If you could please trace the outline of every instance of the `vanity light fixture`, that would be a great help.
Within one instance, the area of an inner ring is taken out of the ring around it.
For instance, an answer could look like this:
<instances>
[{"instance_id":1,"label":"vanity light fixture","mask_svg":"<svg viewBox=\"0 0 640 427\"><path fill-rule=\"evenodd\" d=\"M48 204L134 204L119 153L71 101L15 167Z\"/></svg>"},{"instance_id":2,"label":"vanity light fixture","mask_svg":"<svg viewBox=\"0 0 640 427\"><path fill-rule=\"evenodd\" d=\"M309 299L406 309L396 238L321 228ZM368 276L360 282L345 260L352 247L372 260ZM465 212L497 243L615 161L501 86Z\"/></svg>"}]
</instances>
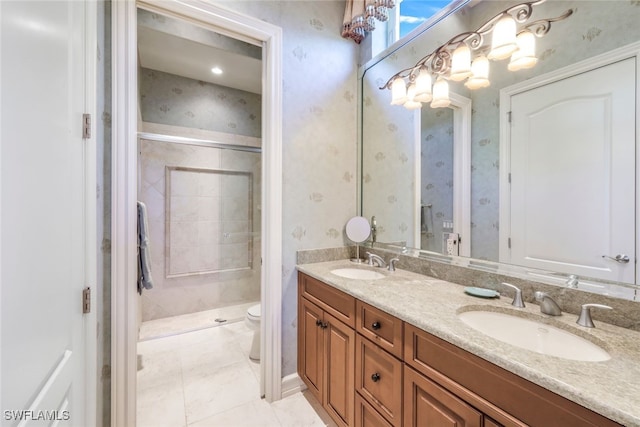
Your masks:
<instances>
[{"instance_id":1,"label":"vanity light fixture","mask_svg":"<svg viewBox=\"0 0 640 427\"><path fill-rule=\"evenodd\" d=\"M381 89L392 89L392 105L402 105L409 109L421 108L422 103L431 103L432 108L446 107L450 104L448 81L458 82L466 79L465 86L473 90L490 86L489 74L490 62L511 58L507 67L511 72L534 67L538 60L535 53L535 38L545 36L549 31L552 23L566 19L573 13L573 9L569 9L560 16L528 22L532 15L533 9L547 0L539 0L519 4L509 7L486 22L475 31L462 33L457 35L417 62L413 67L402 70L391 77ZM491 35L491 43L486 42ZM435 85L430 86L435 79Z\"/></svg>"}]
</instances>

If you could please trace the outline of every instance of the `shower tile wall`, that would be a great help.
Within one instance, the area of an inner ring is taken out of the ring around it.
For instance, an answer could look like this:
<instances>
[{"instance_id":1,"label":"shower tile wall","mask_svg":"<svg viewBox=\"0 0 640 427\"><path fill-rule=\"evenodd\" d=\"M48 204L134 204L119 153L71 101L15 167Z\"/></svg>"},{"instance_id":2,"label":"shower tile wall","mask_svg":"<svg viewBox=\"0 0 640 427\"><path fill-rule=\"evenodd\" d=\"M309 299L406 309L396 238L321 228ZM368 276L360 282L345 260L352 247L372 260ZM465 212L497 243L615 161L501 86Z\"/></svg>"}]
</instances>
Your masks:
<instances>
[{"instance_id":1,"label":"shower tile wall","mask_svg":"<svg viewBox=\"0 0 640 427\"><path fill-rule=\"evenodd\" d=\"M155 141L139 140L141 181L139 199L147 205L151 244L151 264L154 287L142 293L142 321L213 309L232 304L260 300L260 270L254 266L260 266L260 177L261 157L259 153L254 153Z\"/></svg>"}]
</instances>

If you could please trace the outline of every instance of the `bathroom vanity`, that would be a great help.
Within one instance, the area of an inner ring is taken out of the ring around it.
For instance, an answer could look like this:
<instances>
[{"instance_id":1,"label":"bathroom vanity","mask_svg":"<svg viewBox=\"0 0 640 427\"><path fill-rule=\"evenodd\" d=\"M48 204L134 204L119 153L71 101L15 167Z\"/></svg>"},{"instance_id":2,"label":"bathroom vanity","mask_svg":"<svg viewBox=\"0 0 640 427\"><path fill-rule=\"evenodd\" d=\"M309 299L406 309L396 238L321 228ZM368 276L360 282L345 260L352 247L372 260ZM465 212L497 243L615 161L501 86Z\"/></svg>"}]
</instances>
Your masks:
<instances>
[{"instance_id":1,"label":"bathroom vanity","mask_svg":"<svg viewBox=\"0 0 640 427\"><path fill-rule=\"evenodd\" d=\"M640 333L596 321L596 328L584 328L575 324L576 315L565 313L556 318L540 314L538 305L530 304L520 309L511 306L511 298L481 299L464 293L464 286L402 270L390 272L386 269L358 266L345 260L298 265L298 373L309 389L337 423L342 426L562 426L640 426L640 370L637 360L640 355ZM525 317L566 330L600 346L612 357L608 361L594 362L572 360L542 354L499 341L468 327L458 315L469 310L484 310ZM344 278L331 272L341 269L376 270L378 279Z\"/></svg>"}]
</instances>

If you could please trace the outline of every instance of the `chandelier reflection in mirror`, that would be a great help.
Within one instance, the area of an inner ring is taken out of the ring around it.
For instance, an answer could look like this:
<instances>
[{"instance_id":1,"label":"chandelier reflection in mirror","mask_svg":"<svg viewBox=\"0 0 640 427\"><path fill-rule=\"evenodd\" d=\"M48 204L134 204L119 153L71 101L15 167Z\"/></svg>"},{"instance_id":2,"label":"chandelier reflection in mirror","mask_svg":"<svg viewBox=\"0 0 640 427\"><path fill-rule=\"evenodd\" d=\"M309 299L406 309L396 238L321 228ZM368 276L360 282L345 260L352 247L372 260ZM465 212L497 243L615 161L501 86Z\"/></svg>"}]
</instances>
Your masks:
<instances>
[{"instance_id":1,"label":"chandelier reflection in mirror","mask_svg":"<svg viewBox=\"0 0 640 427\"><path fill-rule=\"evenodd\" d=\"M510 58L507 67L511 72L534 67L538 60L535 51L535 37L542 37L548 33L552 23L566 19L574 12L571 8L558 17L538 20L528 23L534 8L547 0L520 3L506 9L489 20L475 31L462 33L457 35L409 68L396 73L380 89L390 89L392 96L391 105L402 105L408 109L420 109L423 103L429 103L433 109L450 106L449 91L449 81L460 82L466 79L465 86L472 90L490 86L489 74L490 62ZM491 44L486 40L491 35Z\"/></svg>"}]
</instances>

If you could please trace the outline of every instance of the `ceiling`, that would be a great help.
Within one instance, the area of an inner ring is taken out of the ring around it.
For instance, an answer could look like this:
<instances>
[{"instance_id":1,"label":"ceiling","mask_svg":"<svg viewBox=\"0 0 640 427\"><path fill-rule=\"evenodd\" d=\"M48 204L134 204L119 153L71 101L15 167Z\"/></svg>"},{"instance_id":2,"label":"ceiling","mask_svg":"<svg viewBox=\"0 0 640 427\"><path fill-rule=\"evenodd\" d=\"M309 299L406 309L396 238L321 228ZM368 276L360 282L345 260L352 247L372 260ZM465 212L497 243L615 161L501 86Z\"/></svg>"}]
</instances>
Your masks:
<instances>
[{"instance_id":1,"label":"ceiling","mask_svg":"<svg viewBox=\"0 0 640 427\"><path fill-rule=\"evenodd\" d=\"M224 49L139 25L138 30L138 48L140 67L151 69L249 92L260 94L262 70L261 60L229 51ZM216 75L211 72L212 67L218 67L223 70L222 74Z\"/></svg>"}]
</instances>

